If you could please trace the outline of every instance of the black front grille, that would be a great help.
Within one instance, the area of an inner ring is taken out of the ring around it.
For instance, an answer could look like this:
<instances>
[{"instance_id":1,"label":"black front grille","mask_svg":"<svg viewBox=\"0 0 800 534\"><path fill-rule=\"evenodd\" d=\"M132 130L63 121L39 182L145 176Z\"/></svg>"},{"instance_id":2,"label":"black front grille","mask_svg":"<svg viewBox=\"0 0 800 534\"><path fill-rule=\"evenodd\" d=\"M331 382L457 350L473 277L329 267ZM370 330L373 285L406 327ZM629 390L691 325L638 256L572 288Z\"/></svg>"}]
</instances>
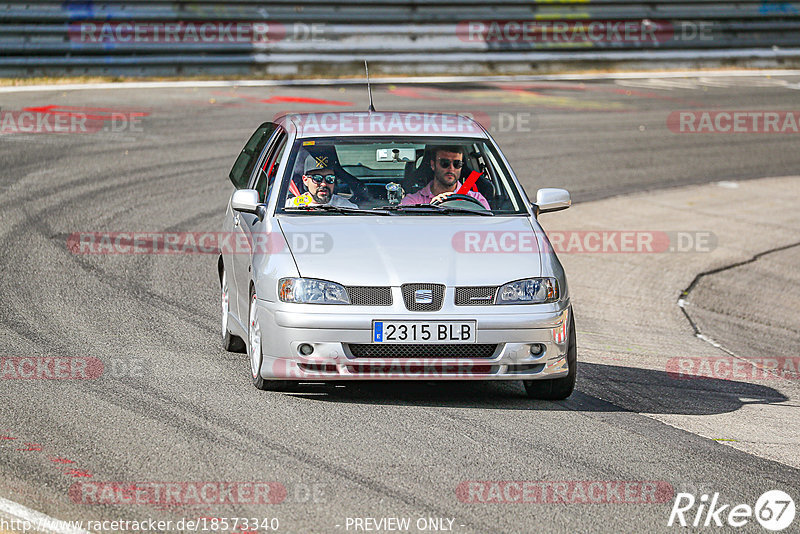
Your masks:
<instances>
[{"instance_id":1,"label":"black front grille","mask_svg":"<svg viewBox=\"0 0 800 534\"><path fill-rule=\"evenodd\" d=\"M358 358L481 358L491 358L497 350L497 344L349 344L348 347L353 357Z\"/></svg>"},{"instance_id":2,"label":"black front grille","mask_svg":"<svg viewBox=\"0 0 800 534\"><path fill-rule=\"evenodd\" d=\"M390 287L356 286L350 286L346 287L352 305L371 306L391 306L393 302L392 295Z\"/></svg>"},{"instance_id":3,"label":"black front grille","mask_svg":"<svg viewBox=\"0 0 800 534\"><path fill-rule=\"evenodd\" d=\"M459 306L478 305L489 305L494 304L497 286L473 286L471 287L459 287L455 288L455 305Z\"/></svg>"},{"instance_id":4,"label":"black front grille","mask_svg":"<svg viewBox=\"0 0 800 534\"><path fill-rule=\"evenodd\" d=\"M441 309L443 302L445 286L440 284L420 283L413 283L400 286L406 307L410 311L437 311ZM418 302L428 294L430 295L430 302Z\"/></svg>"}]
</instances>

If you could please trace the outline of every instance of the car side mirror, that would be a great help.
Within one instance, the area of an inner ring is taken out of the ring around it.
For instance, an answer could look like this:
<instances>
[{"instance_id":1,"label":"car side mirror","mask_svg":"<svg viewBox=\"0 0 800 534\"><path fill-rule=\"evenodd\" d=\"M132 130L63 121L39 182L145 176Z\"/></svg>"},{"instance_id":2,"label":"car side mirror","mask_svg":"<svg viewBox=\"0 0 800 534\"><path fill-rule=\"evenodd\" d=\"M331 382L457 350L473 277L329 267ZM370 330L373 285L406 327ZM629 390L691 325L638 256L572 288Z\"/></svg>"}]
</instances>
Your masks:
<instances>
[{"instance_id":1,"label":"car side mirror","mask_svg":"<svg viewBox=\"0 0 800 534\"><path fill-rule=\"evenodd\" d=\"M259 202L259 193L254 189L241 189L234 192L231 199L231 208L235 211L257 214L259 219L263 220L266 214L265 206Z\"/></svg>"},{"instance_id":2,"label":"car side mirror","mask_svg":"<svg viewBox=\"0 0 800 534\"><path fill-rule=\"evenodd\" d=\"M534 206L538 213L553 212L568 209L571 205L571 198L568 190L557 188L542 188L537 191L536 198Z\"/></svg>"}]
</instances>

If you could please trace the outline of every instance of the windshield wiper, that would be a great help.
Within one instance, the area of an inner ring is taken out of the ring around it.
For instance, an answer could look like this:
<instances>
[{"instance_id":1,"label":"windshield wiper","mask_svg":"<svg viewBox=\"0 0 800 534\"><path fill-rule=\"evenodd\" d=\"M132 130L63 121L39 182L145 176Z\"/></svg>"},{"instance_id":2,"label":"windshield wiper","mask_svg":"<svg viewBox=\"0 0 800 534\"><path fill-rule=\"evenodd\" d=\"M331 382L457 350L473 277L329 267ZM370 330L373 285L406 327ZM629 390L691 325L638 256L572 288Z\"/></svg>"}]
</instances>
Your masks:
<instances>
[{"instance_id":1,"label":"windshield wiper","mask_svg":"<svg viewBox=\"0 0 800 534\"><path fill-rule=\"evenodd\" d=\"M447 207L439 207L440 210L445 213L451 213L474 214L484 216L494 216L494 212L487 210L472 210L463 208Z\"/></svg>"},{"instance_id":2,"label":"windshield wiper","mask_svg":"<svg viewBox=\"0 0 800 534\"><path fill-rule=\"evenodd\" d=\"M322 205L312 205L296 206L284 208L284 211L302 211L306 212L313 211L320 211L350 214L362 214L377 215L375 214L389 215L385 212L378 212L371 210L338 206L334 206L327 204Z\"/></svg>"},{"instance_id":3,"label":"windshield wiper","mask_svg":"<svg viewBox=\"0 0 800 534\"><path fill-rule=\"evenodd\" d=\"M488 210L484 211L473 210L461 208L437 206L429 204L423 203L419 204L387 206L372 208L375 210L383 210L395 212L404 212L402 211L414 212L451 214L455 213L460 214L474 214L484 216L494 216L494 213Z\"/></svg>"}]
</instances>

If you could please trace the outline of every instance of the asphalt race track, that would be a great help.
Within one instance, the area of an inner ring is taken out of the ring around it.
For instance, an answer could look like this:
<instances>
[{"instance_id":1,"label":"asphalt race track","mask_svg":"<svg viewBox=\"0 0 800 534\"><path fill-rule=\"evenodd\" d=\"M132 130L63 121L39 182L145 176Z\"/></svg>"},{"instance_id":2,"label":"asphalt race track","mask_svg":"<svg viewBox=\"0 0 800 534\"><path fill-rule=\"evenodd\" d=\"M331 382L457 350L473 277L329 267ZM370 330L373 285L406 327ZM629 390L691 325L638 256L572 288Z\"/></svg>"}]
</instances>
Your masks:
<instances>
[{"instance_id":1,"label":"asphalt race track","mask_svg":"<svg viewBox=\"0 0 800 534\"><path fill-rule=\"evenodd\" d=\"M0 93L2 112L50 106L96 113L99 132L0 135L1 357L90 357L102 361L107 372L93 380L0 380L0 497L55 518L67 520L119 519L278 518L280 532L360 532L354 518L411 518L411 532L422 531L416 521L440 519L455 532L650 532L690 530L666 526L676 492L720 493L720 502L751 504L766 490L779 489L800 499L800 441L796 427L782 457L756 454L642 413L656 395L661 415L713 419L724 412L734 416L750 396L763 396L797 414L799 400L770 383L702 380L667 388L664 369L644 369L621 356L603 363L604 343L582 317L614 317L625 303L581 298L580 288L603 276L589 255L567 271L574 294L579 350L593 355L579 370L577 391L565 402L530 402L517 383L427 383L351 384L344 387L304 386L292 393L260 392L251 386L246 355L222 351L219 336L219 287L215 255L83 255L65 246L72 232L219 231L231 187L227 174L241 147L258 124L286 111L367 109L366 91L359 86L333 87L89 90ZM377 109L467 112L487 123L532 198L539 187L565 187L572 193L576 211L610 197L717 182L800 175L799 134L683 134L669 130L668 116L682 110L796 110L800 97L800 77L662 80L388 85L374 88ZM784 356L799 356L798 248L788 248L755 262L699 279L691 295L700 329L736 354L755 351ZM251 504L245 496L235 503L170 505L91 498L99 485L205 484L274 482L272 497L287 491L279 504ZM461 490L471 481L536 481L553 484L633 483L633 503L612 494L598 502L481 503L469 501ZM648 332L661 329L660 318L641 313L631 342L646 345ZM763 252L778 246L767 232L749 238ZM670 491L640 501L642 481ZM781 318L747 335L747 324L771 314ZM692 337L689 321L669 335ZM754 520L740 532L766 532ZM758 286L761 299L742 297ZM666 288L676 298L686 286Z\"/></svg>"}]
</instances>

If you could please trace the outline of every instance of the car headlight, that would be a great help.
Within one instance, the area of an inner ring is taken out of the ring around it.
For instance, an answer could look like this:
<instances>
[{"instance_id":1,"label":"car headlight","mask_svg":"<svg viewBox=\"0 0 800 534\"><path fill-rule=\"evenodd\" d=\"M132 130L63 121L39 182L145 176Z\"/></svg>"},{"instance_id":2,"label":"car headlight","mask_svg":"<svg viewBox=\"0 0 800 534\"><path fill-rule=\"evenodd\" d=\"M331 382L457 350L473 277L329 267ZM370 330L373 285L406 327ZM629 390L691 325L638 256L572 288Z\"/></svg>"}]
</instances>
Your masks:
<instances>
[{"instance_id":1,"label":"car headlight","mask_svg":"<svg viewBox=\"0 0 800 534\"><path fill-rule=\"evenodd\" d=\"M559 296L557 280L555 278L548 277L544 278L535 278L520 280L508 283L500 287L497 295L496 304L523 304L548 303L557 301Z\"/></svg>"},{"instance_id":2,"label":"car headlight","mask_svg":"<svg viewBox=\"0 0 800 534\"><path fill-rule=\"evenodd\" d=\"M299 303L322 304L351 304L349 297L345 289L342 285L331 282L320 280L304 278L283 278L279 280L278 289L279 299L284 302Z\"/></svg>"}]
</instances>

